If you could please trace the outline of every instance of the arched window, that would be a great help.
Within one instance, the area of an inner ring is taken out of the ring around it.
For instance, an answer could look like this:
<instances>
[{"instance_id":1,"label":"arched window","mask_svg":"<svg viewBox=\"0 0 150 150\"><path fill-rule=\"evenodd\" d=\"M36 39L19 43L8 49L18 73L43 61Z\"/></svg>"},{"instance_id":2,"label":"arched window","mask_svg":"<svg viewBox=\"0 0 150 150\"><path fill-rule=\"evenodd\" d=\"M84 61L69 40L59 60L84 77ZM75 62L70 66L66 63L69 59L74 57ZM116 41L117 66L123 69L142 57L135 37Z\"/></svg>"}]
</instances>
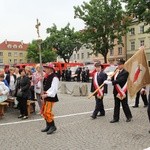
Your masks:
<instances>
[{"instance_id":1,"label":"arched window","mask_svg":"<svg viewBox=\"0 0 150 150\"><path fill-rule=\"evenodd\" d=\"M17 47L17 45L13 45L13 48L16 49Z\"/></svg>"},{"instance_id":2,"label":"arched window","mask_svg":"<svg viewBox=\"0 0 150 150\"><path fill-rule=\"evenodd\" d=\"M13 45L9 44L8 43L7 48L12 48L12 46Z\"/></svg>"}]
</instances>

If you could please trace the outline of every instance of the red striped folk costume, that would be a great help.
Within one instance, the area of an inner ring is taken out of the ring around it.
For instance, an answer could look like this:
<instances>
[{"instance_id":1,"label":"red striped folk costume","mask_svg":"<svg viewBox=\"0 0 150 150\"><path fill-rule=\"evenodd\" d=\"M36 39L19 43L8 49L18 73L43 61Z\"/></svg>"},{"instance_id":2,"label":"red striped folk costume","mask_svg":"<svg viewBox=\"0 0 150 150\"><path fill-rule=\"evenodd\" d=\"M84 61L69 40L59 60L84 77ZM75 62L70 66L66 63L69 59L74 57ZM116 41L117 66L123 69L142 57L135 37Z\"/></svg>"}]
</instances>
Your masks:
<instances>
[{"instance_id":1,"label":"red striped folk costume","mask_svg":"<svg viewBox=\"0 0 150 150\"><path fill-rule=\"evenodd\" d=\"M44 100L41 113L43 116L46 122L46 128L40 131L44 132L48 132L46 133L49 134L53 133L56 129L56 127L54 121L54 115L52 111L52 109L56 101L57 103L58 99L57 92L58 90L59 80L55 73L54 74L54 69L52 64L48 64L48 66L43 66L45 67L45 71L47 75L44 79L43 84L44 95L43 93L42 96L42 97Z\"/></svg>"}]
</instances>

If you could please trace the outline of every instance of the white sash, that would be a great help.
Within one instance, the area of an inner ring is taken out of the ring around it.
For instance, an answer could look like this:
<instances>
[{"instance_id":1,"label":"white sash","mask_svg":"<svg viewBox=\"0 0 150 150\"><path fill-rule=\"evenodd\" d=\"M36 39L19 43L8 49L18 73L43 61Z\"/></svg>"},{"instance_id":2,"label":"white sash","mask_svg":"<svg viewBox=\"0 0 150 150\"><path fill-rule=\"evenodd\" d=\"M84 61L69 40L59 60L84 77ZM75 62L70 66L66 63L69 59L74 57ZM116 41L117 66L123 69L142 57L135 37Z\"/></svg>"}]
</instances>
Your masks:
<instances>
[{"instance_id":1,"label":"white sash","mask_svg":"<svg viewBox=\"0 0 150 150\"><path fill-rule=\"evenodd\" d=\"M97 91L97 97L101 99L103 97L104 93L104 87L103 87ZM98 75L97 71L94 75L94 81L93 79L95 89L98 89L99 87L97 80L97 75Z\"/></svg>"},{"instance_id":2,"label":"white sash","mask_svg":"<svg viewBox=\"0 0 150 150\"><path fill-rule=\"evenodd\" d=\"M126 96L126 94L125 94L127 90L127 81L123 87L122 89L119 84L116 84L115 87L118 93L116 97L117 97L121 100L123 100ZM117 72L114 77L115 81L117 76L118 76L119 72Z\"/></svg>"}]
</instances>

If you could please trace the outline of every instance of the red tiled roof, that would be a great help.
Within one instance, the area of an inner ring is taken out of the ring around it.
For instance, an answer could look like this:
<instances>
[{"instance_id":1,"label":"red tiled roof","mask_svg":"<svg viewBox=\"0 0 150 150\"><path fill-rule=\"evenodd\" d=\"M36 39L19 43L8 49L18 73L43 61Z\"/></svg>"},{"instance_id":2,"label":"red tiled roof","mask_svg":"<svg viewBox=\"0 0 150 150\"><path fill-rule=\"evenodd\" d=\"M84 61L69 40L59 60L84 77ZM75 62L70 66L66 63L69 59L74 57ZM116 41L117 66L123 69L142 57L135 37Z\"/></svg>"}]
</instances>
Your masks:
<instances>
[{"instance_id":1,"label":"red tiled roof","mask_svg":"<svg viewBox=\"0 0 150 150\"><path fill-rule=\"evenodd\" d=\"M27 50L28 44L26 44L21 41L22 42L14 41L6 41L8 40L5 41L0 44L0 50L24 50L22 51Z\"/></svg>"}]
</instances>

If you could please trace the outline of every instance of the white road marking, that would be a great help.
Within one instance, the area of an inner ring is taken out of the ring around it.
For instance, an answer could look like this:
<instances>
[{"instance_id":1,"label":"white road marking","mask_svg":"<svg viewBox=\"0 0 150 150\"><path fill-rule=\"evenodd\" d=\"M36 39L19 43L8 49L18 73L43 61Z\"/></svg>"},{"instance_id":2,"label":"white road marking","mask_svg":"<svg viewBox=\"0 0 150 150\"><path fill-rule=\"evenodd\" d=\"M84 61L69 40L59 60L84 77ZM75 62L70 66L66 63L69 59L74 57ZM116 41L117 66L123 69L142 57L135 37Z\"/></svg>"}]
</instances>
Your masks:
<instances>
[{"instance_id":1,"label":"white road marking","mask_svg":"<svg viewBox=\"0 0 150 150\"><path fill-rule=\"evenodd\" d=\"M45 120L42 118L40 119L26 120L14 122L4 123L0 124L0 126L11 125L20 124L32 122L35 122ZM64 118L68 117L77 116L88 114L92 113L94 111L88 111L90 112L86 112L71 114L59 116L55 116L54 118ZM109 108L104 110L107 110L105 111L113 110L113 108Z\"/></svg>"}]
</instances>

